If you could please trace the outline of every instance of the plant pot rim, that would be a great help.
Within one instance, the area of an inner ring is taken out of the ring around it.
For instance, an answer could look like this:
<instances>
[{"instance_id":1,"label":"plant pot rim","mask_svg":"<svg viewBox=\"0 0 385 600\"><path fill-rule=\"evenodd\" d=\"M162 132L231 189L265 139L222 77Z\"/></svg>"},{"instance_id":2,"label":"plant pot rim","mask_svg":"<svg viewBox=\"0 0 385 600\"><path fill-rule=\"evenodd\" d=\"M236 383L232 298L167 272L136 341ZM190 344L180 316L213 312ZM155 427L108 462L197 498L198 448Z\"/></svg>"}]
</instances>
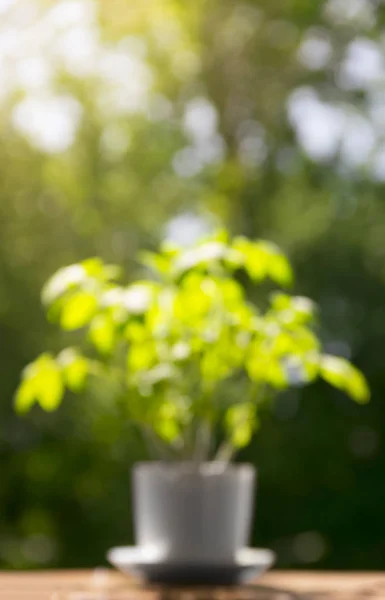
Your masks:
<instances>
[{"instance_id":1,"label":"plant pot rim","mask_svg":"<svg viewBox=\"0 0 385 600\"><path fill-rule=\"evenodd\" d=\"M158 472L177 474L188 474L204 476L236 475L253 476L257 470L252 463L225 463L218 461L206 461L202 462L186 461L140 461L135 463L132 468L136 472Z\"/></svg>"}]
</instances>

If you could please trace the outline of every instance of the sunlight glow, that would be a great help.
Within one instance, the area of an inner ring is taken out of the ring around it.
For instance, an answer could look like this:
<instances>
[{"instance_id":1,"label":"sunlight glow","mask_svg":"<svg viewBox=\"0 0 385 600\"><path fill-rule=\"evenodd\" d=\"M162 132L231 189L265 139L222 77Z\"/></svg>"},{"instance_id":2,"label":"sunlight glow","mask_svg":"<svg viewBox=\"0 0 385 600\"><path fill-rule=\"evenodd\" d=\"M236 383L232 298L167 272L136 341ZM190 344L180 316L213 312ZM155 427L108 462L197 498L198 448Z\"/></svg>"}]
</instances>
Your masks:
<instances>
[{"instance_id":1,"label":"sunlight glow","mask_svg":"<svg viewBox=\"0 0 385 600\"><path fill-rule=\"evenodd\" d=\"M28 94L14 107L12 121L15 128L28 139L30 144L45 152L60 152L66 150L74 140L81 116L80 104L71 95L55 94L55 80L60 73L65 72L76 78L92 77L100 84L96 87L95 105L104 116L110 116L147 111L152 80L152 73L145 61L146 47L140 38L126 38L117 45L110 46L100 40L95 3L90 0L60 0L45 11L37 11L37 3L32 0L18 4L6 3L9 8L6 25L0 21L0 103L16 91L22 90ZM160 118L162 114L168 114L169 106L159 103L153 106L155 118ZM160 116L156 117L156 110Z\"/></svg>"},{"instance_id":2,"label":"sunlight glow","mask_svg":"<svg viewBox=\"0 0 385 600\"><path fill-rule=\"evenodd\" d=\"M13 125L22 132L33 145L43 151L51 153L61 152L65 150L73 143L81 115L81 105L73 98L69 96L52 96L34 97L30 96L23 100L14 108L12 116Z\"/></svg>"},{"instance_id":3,"label":"sunlight glow","mask_svg":"<svg viewBox=\"0 0 385 600\"><path fill-rule=\"evenodd\" d=\"M306 34L298 50L297 56L299 61L306 67L311 70L320 70L326 66L332 55L332 46L326 31L308 31Z\"/></svg>"},{"instance_id":4,"label":"sunlight glow","mask_svg":"<svg viewBox=\"0 0 385 600\"><path fill-rule=\"evenodd\" d=\"M324 102L319 99L315 91L311 88L298 88L290 97L288 103L288 111L289 119L296 131L298 139L301 145L311 158L322 161L330 159L336 152L341 138L344 120L344 116L342 110Z\"/></svg>"},{"instance_id":5,"label":"sunlight glow","mask_svg":"<svg viewBox=\"0 0 385 600\"><path fill-rule=\"evenodd\" d=\"M191 213L183 213L170 220L166 227L165 238L168 241L184 247L193 245L203 237L209 234L212 230L212 224L202 216Z\"/></svg>"},{"instance_id":6,"label":"sunlight glow","mask_svg":"<svg viewBox=\"0 0 385 600\"><path fill-rule=\"evenodd\" d=\"M345 59L342 63L338 77L338 82L340 86L346 89L364 89L374 85L384 78L385 74L385 64L383 52L377 44L369 39L361 38L357 38L348 46Z\"/></svg>"}]
</instances>

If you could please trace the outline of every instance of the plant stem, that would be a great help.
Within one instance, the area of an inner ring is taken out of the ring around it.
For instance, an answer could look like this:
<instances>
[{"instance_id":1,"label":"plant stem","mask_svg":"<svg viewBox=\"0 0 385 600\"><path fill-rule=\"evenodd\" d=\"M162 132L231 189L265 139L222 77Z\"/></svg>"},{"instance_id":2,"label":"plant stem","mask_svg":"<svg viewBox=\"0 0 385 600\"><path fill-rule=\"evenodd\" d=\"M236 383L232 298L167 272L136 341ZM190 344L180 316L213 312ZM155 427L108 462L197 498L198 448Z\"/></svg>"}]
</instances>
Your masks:
<instances>
[{"instance_id":1,"label":"plant stem","mask_svg":"<svg viewBox=\"0 0 385 600\"><path fill-rule=\"evenodd\" d=\"M229 463L234 456L236 452L236 450L232 444L227 440L225 440L220 446L218 450L214 460L219 462L223 462L225 465Z\"/></svg>"},{"instance_id":2,"label":"plant stem","mask_svg":"<svg viewBox=\"0 0 385 600\"><path fill-rule=\"evenodd\" d=\"M202 462L208 459L210 453L211 445L211 429L209 421L203 421L198 427L195 443L194 461L198 462Z\"/></svg>"},{"instance_id":3,"label":"plant stem","mask_svg":"<svg viewBox=\"0 0 385 600\"><path fill-rule=\"evenodd\" d=\"M188 427L186 427L183 438L183 459L187 461L191 460L194 454L195 443L195 439L194 432L195 434L193 423L190 423Z\"/></svg>"},{"instance_id":4,"label":"plant stem","mask_svg":"<svg viewBox=\"0 0 385 600\"><path fill-rule=\"evenodd\" d=\"M149 426L142 425L142 429L149 451L150 455L155 459L160 458L158 459L169 461L172 457L171 455Z\"/></svg>"}]
</instances>

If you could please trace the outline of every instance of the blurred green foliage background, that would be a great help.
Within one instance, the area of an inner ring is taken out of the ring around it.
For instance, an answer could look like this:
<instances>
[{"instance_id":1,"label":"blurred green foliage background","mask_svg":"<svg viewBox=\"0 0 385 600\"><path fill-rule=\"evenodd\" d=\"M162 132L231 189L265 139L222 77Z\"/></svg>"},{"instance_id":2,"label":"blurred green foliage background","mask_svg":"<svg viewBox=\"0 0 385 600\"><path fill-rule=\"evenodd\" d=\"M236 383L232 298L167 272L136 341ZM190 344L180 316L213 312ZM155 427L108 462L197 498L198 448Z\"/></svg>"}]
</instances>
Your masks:
<instances>
[{"instance_id":1,"label":"blurred green foliage background","mask_svg":"<svg viewBox=\"0 0 385 600\"><path fill-rule=\"evenodd\" d=\"M153 249L164 236L185 244L222 223L233 232L274 240L289 254L298 274L294 292L311 296L321 307L325 350L348 357L367 374L374 395L370 406L360 407L322 383L282 395L250 448L239 457L259 466L259 489L253 543L276 549L281 567L369 569L385 568L385 451L384 356L385 316L385 9L381 0L243 0L235 3L227 0L56 0L3 0L0 4L0 272L1 397L0 444L0 566L4 568L77 567L102 565L107 547L132 542L129 466L146 455L142 441L130 424L121 422L113 407L96 398L69 397L57 413L48 416L37 407L25 418L14 415L12 399L23 366L48 347L55 351L63 345L63 337L45 321L38 294L44 281L58 267L95 255L123 265L130 280L139 273L134 254L141 248Z\"/></svg>"}]
</instances>

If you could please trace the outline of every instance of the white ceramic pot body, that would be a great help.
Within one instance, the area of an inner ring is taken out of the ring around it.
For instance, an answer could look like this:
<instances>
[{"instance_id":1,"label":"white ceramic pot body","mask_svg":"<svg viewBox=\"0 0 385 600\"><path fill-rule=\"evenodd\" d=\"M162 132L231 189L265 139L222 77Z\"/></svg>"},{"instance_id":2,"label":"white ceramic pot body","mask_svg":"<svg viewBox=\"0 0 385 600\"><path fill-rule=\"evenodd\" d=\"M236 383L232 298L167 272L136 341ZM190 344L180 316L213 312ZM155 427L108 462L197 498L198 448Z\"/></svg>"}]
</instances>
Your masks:
<instances>
[{"instance_id":1,"label":"white ceramic pot body","mask_svg":"<svg viewBox=\"0 0 385 600\"><path fill-rule=\"evenodd\" d=\"M254 492L256 475L254 467L248 464L231 465L224 468L218 463L204 463L198 464L185 462L175 463L150 462L137 464L133 470L134 525L137 544L157 559L182 563L232 563L238 550L247 546L251 527L254 502Z\"/></svg>"}]
</instances>

